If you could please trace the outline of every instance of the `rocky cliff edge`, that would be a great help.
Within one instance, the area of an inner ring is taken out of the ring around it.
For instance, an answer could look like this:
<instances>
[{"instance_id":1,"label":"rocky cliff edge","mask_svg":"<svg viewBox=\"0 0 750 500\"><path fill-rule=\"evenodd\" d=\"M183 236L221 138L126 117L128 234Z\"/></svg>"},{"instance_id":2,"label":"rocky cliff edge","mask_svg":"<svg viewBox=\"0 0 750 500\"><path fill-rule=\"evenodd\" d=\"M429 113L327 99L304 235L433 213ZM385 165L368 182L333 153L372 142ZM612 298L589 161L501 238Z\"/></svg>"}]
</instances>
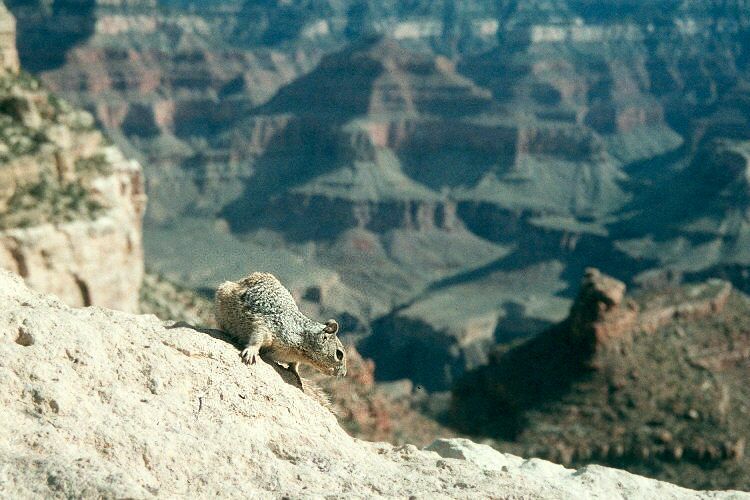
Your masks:
<instances>
[{"instance_id":1,"label":"rocky cliff edge","mask_svg":"<svg viewBox=\"0 0 750 500\"><path fill-rule=\"evenodd\" d=\"M0 497L110 497L147 498L156 496L289 497L330 496L397 497L610 498L750 498L748 494L733 492L696 492L665 483L594 465L575 471L537 459L525 460L464 439L438 440L424 451L410 445L400 447L351 439L339 426L333 415L283 380L264 362L249 368L240 362L236 348L210 332L164 324L152 315L135 315L93 307L73 310L54 297L33 292L15 275L0 269L0 430Z\"/></svg>"},{"instance_id":2,"label":"rocky cliff edge","mask_svg":"<svg viewBox=\"0 0 750 500\"><path fill-rule=\"evenodd\" d=\"M88 113L73 107L45 89L37 80L19 69L15 41L15 20L0 0L0 267L20 274L32 288L56 295L72 306L96 305L136 312L143 273L142 222L146 199L141 167L136 161L128 159L95 128L94 118Z\"/></svg>"}]
</instances>

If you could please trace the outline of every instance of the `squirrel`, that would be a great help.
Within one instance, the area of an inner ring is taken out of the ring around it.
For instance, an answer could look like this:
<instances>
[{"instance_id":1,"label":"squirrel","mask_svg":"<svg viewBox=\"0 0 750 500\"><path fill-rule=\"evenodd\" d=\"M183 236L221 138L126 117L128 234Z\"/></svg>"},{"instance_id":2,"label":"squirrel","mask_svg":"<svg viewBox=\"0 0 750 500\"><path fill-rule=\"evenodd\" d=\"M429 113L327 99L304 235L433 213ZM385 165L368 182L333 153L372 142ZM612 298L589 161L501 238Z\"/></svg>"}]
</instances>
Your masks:
<instances>
[{"instance_id":1,"label":"squirrel","mask_svg":"<svg viewBox=\"0 0 750 500\"><path fill-rule=\"evenodd\" d=\"M310 385L304 382L299 373L299 364L308 364L324 374L342 376L346 375L346 360L344 348L337 336L339 325L332 319L323 324L310 319L300 312L290 292L272 274L255 272L237 282L227 281L218 287L215 297L215 313L218 326L245 345L240 355L245 364L255 364L258 357L272 361L274 365L285 364L303 392Z\"/></svg>"}]
</instances>

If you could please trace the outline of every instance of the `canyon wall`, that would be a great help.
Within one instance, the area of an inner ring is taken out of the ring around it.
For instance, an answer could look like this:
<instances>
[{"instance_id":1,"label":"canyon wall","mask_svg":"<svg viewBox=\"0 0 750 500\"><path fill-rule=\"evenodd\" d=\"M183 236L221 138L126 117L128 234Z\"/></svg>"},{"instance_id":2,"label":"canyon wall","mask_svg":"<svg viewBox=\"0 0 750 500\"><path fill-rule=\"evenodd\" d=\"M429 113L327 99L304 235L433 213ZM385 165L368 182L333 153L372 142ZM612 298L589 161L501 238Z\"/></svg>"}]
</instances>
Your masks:
<instances>
[{"instance_id":1,"label":"canyon wall","mask_svg":"<svg viewBox=\"0 0 750 500\"><path fill-rule=\"evenodd\" d=\"M5 71L0 76L0 116L2 132L0 178L0 266L20 274L34 289L55 294L73 306L95 305L137 312L139 291L143 274L142 219L145 208L144 183L140 164L127 158L94 128L94 119L89 113L74 108L44 89L28 74L19 72L15 50L14 20L4 7L0 11L1 47Z\"/></svg>"},{"instance_id":2,"label":"canyon wall","mask_svg":"<svg viewBox=\"0 0 750 500\"><path fill-rule=\"evenodd\" d=\"M320 313L344 318L384 377L408 377L444 390L464 370L486 362L491 345L535 333L565 318L580 274L591 264L632 285L665 273L690 278L723 277L748 290L747 150L750 13L744 3L710 1L700 4L663 0L644 7L616 1L559 0L554 2L418 1L396 7L356 1L270 4L224 0L214 9L183 1L57 1L52 9L43 2L8 0L19 20L21 60L52 88L90 112L119 146L143 162L150 201L144 224L146 259L152 268L189 287L207 290L256 268L275 272ZM415 371L400 352L428 354L442 361L433 370ZM423 338L433 339L438 352L421 348ZM325 288L325 282L337 283L321 296L305 291ZM50 36L60 42L48 49Z\"/></svg>"}]
</instances>

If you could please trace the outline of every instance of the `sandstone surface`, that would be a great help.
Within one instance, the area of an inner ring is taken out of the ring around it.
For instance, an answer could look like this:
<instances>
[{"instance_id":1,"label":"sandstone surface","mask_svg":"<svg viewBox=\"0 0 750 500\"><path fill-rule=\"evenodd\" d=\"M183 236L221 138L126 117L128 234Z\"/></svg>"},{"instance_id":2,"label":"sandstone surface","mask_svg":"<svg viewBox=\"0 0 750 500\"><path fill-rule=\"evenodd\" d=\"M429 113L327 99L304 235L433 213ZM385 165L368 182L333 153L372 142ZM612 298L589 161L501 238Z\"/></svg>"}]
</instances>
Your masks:
<instances>
[{"instance_id":1,"label":"sandstone surface","mask_svg":"<svg viewBox=\"0 0 750 500\"><path fill-rule=\"evenodd\" d=\"M236 348L208 332L164 324L151 315L138 316L94 307L73 310L56 298L30 290L14 274L0 270L0 426L7 431L0 434L0 495L8 497L93 498L101 496L139 498L186 496L261 497L315 497L320 496L502 498L750 498L740 492L700 492L594 465L575 471L537 459L523 460L465 440L436 442L428 452L411 445L399 446L354 440L339 427L333 415L279 377L273 369L262 362L250 369L240 362Z\"/></svg>"},{"instance_id":2,"label":"sandstone surface","mask_svg":"<svg viewBox=\"0 0 750 500\"><path fill-rule=\"evenodd\" d=\"M19 59L15 44L16 26L15 19L3 3L0 7L0 70L13 73L17 73L19 69Z\"/></svg>"}]
</instances>

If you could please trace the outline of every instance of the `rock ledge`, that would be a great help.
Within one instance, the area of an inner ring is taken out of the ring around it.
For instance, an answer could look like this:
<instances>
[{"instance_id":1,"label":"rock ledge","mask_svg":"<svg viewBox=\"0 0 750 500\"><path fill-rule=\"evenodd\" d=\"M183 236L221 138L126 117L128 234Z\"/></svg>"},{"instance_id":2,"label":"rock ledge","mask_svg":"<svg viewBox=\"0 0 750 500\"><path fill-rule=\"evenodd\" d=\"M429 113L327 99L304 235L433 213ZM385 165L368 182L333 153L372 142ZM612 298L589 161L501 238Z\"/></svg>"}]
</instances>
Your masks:
<instances>
[{"instance_id":1,"label":"rock ledge","mask_svg":"<svg viewBox=\"0 0 750 500\"><path fill-rule=\"evenodd\" d=\"M71 309L55 298L30 291L16 275L0 269L0 429L0 497L187 497L376 496L546 498L750 498L747 494L735 492L697 492L612 469L592 465L577 471L537 459L524 460L466 440L438 440L424 451L410 445L400 447L356 440L345 434L331 414L295 388L284 383L273 369L262 363L249 368L240 362L236 348L210 333L161 323L155 316L130 314L98 308Z\"/></svg>"}]
</instances>

